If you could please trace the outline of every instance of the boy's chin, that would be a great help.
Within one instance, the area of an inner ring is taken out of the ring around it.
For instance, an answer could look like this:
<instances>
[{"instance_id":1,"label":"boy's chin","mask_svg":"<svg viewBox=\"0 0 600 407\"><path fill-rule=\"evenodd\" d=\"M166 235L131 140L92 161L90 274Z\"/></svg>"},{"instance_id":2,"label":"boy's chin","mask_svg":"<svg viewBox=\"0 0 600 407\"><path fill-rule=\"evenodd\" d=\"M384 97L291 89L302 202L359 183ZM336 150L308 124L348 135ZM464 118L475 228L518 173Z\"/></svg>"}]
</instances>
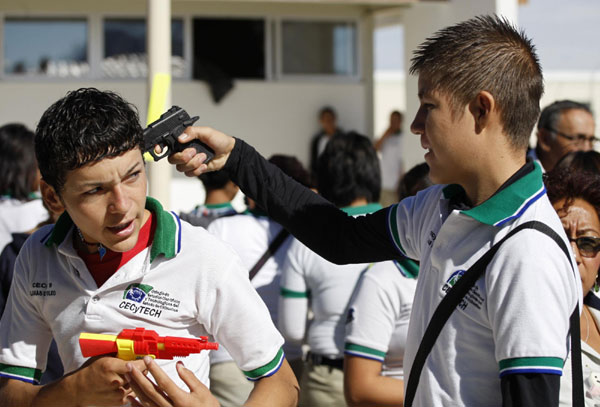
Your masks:
<instances>
[{"instance_id":1,"label":"boy's chin","mask_svg":"<svg viewBox=\"0 0 600 407\"><path fill-rule=\"evenodd\" d=\"M137 242L138 237L138 233L134 233L134 237L133 235L123 241L112 244L109 246L105 246L109 249L114 252L123 253L132 250L135 246Z\"/></svg>"}]
</instances>

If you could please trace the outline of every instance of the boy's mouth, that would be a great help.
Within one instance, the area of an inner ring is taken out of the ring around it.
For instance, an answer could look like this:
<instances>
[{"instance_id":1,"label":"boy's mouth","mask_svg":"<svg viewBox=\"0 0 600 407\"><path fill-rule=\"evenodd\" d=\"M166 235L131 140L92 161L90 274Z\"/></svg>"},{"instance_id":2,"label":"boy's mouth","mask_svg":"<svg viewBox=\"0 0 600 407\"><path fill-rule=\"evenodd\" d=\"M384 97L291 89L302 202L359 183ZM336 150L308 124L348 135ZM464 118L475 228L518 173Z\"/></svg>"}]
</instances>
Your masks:
<instances>
[{"instance_id":1,"label":"boy's mouth","mask_svg":"<svg viewBox=\"0 0 600 407\"><path fill-rule=\"evenodd\" d=\"M119 235L126 235L130 233L133 229L133 220L130 220L132 221L122 223L118 225L111 227L106 227L113 233Z\"/></svg>"}]
</instances>

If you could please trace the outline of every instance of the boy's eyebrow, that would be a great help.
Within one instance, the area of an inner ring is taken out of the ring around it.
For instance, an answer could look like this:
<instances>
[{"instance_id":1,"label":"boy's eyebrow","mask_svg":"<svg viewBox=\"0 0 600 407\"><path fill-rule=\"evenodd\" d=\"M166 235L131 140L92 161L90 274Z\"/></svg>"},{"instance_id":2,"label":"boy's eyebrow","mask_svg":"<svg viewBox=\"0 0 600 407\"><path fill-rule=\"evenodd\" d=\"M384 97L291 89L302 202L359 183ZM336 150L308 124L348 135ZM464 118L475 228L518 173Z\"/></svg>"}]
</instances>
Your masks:
<instances>
[{"instance_id":1,"label":"boy's eyebrow","mask_svg":"<svg viewBox=\"0 0 600 407\"><path fill-rule=\"evenodd\" d=\"M79 187L83 188L93 186L98 186L103 184L103 182L101 181L87 181L89 182L84 182L79 185ZM136 162L125 172L125 176L129 175L135 171L142 165L140 162Z\"/></svg>"}]
</instances>

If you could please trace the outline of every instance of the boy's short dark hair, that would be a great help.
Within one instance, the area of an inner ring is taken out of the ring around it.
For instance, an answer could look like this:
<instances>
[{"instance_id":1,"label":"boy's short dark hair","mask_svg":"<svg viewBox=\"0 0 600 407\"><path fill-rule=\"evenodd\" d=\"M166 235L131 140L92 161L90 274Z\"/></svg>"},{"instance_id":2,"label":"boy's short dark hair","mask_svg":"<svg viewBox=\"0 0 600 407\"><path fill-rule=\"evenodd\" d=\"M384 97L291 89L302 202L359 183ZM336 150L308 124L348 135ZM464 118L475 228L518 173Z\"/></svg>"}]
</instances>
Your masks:
<instances>
[{"instance_id":1,"label":"boy's short dark hair","mask_svg":"<svg viewBox=\"0 0 600 407\"><path fill-rule=\"evenodd\" d=\"M222 170L217 171L209 172L202 174L198 177L203 184L204 187L207 192L217 190L224 188L231 179L228 171Z\"/></svg>"},{"instance_id":2,"label":"boy's short dark hair","mask_svg":"<svg viewBox=\"0 0 600 407\"><path fill-rule=\"evenodd\" d=\"M588 104L586 104L570 100L558 100L547 106L542 111L537 125L537 129L556 130L559 121L562 113L569 110L582 110L587 112L591 115L593 115L591 110Z\"/></svg>"},{"instance_id":3,"label":"boy's short dark hair","mask_svg":"<svg viewBox=\"0 0 600 407\"><path fill-rule=\"evenodd\" d=\"M7 195L15 199L22 201L27 201L33 191L37 175L37 165L35 156L34 141L34 133L22 124L16 123L11 123L0 127L0 195Z\"/></svg>"},{"instance_id":4,"label":"boy's short dark hair","mask_svg":"<svg viewBox=\"0 0 600 407\"><path fill-rule=\"evenodd\" d=\"M108 157L116 157L137 147L143 149L143 132L135 107L113 92L99 90L95 88L83 88L70 92L47 109L40 119L35 136L35 150L42 178L59 193L64 185L67 172Z\"/></svg>"},{"instance_id":5,"label":"boy's short dark hair","mask_svg":"<svg viewBox=\"0 0 600 407\"><path fill-rule=\"evenodd\" d=\"M351 132L344 135L336 135L328 142L324 151L318 159L317 172L319 193L338 207L347 207L357 198L364 197L369 202L378 202L381 188L381 175L378 157L370 139L355 132Z\"/></svg>"},{"instance_id":6,"label":"boy's short dark hair","mask_svg":"<svg viewBox=\"0 0 600 407\"><path fill-rule=\"evenodd\" d=\"M463 106L471 102L480 91L489 91L493 96L500 114L500 120L512 146L519 151L527 148L531 132L540 113L539 101L543 93L543 82L542 71L532 42L504 18L496 16L480 16L440 30L418 47L414 53L410 70L411 74L425 74L431 82L435 90L449 97L454 114L458 114Z\"/></svg>"},{"instance_id":7,"label":"boy's short dark hair","mask_svg":"<svg viewBox=\"0 0 600 407\"><path fill-rule=\"evenodd\" d=\"M309 173L302 164L296 157L288 155L279 154L275 154L270 157L268 161L276 166L280 169L287 175L304 186L309 188L313 187Z\"/></svg>"},{"instance_id":8,"label":"boy's short dark hair","mask_svg":"<svg viewBox=\"0 0 600 407\"><path fill-rule=\"evenodd\" d=\"M409 170L399 181L397 194L400 201L407 197L415 195L421 190L433 185L432 181L429 178L429 167L427 163L420 163Z\"/></svg>"}]
</instances>

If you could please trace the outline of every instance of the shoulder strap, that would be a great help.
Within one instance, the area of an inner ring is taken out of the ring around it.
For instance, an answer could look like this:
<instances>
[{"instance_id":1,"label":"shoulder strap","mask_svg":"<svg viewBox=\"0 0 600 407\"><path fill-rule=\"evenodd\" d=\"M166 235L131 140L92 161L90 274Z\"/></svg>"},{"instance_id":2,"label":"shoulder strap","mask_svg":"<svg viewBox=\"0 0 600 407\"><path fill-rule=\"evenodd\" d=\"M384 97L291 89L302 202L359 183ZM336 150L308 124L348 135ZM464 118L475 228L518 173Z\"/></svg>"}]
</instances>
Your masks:
<instances>
[{"instance_id":1,"label":"shoulder strap","mask_svg":"<svg viewBox=\"0 0 600 407\"><path fill-rule=\"evenodd\" d=\"M444 325L460 302L475 283L484 273L488 265L502 244L513 235L524 229L534 229L551 237L560 247L570 261L569 251L564 241L550 227L539 221L531 221L520 225L511 231L491 248L457 280L453 287L449 290L436 309L428 325L415 357L408 380L404 404L408 407L412 405L422 370L426 360L438 337ZM576 308L570 318L571 348L573 383L573 406L583 407L583 383L581 365L581 351L579 321L579 307L577 302Z\"/></svg>"},{"instance_id":2,"label":"shoulder strap","mask_svg":"<svg viewBox=\"0 0 600 407\"><path fill-rule=\"evenodd\" d=\"M274 254L289 235L289 233L284 227L273 240L265 252L257 262L250 270L249 275L249 279L252 280L270 257Z\"/></svg>"}]
</instances>

